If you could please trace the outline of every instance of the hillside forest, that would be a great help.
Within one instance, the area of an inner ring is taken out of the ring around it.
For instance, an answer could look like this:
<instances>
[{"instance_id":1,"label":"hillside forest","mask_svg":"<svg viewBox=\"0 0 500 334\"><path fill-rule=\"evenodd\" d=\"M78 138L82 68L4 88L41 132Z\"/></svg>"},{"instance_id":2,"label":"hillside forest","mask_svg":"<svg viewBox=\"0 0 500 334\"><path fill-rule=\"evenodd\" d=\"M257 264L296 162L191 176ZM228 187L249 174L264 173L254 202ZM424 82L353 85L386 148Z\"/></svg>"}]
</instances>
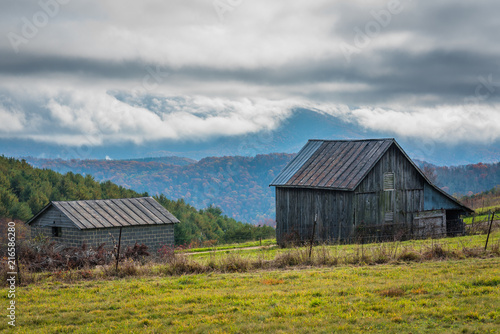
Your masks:
<instances>
[{"instance_id":1,"label":"hillside forest","mask_svg":"<svg viewBox=\"0 0 500 334\"><path fill-rule=\"evenodd\" d=\"M25 222L51 201L101 199L124 198L148 196L147 192L140 193L115 184L110 181L98 182L89 174L84 176L70 172L63 175L52 170L34 168L24 160L19 160L0 156L0 220L17 219ZM198 210L181 199L171 200L164 195L154 196L157 201L178 218L182 222L175 225L175 245L184 245L193 242L201 243L207 241L225 243L255 240L261 237L265 238L274 237L274 228L267 226L260 227L240 222L226 216L220 208L213 206Z\"/></svg>"}]
</instances>

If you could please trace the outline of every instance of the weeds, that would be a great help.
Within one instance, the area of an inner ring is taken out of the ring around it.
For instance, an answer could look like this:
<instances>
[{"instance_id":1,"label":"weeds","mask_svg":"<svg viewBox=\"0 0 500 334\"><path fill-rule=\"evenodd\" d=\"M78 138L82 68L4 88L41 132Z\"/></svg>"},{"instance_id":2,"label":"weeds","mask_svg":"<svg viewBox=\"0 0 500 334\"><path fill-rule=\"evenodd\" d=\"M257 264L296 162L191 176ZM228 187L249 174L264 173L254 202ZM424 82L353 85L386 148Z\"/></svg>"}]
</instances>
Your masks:
<instances>
[{"instance_id":1,"label":"weeds","mask_svg":"<svg viewBox=\"0 0 500 334\"><path fill-rule=\"evenodd\" d=\"M102 245L95 250L87 247L59 249L54 243L41 241L21 247L21 269L23 273L23 284L33 284L47 279L67 281L101 279L131 276L137 277L159 275L171 276L217 272L222 273L243 273L262 269L267 270L293 268L342 266L354 265L358 266L405 262L417 262L439 260L470 258L484 258L500 256L500 240L496 239L486 252L477 242L481 236L475 236L468 238L457 238L456 246L452 246L448 239L443 239L439 242L419 241L358 245L321 245L313 247L310 257L308 247L297 247L283 250L266 248L243 253L232 251L195 255L179 254L171 247L164 246L155 254L150 254L145 246L136 244L126 250L124 257L117 271L111 255ZM8 271L4 261L0 266L0 276L5 278Z\"/></svg>"},{"instance_id":2,"label":"weeds","mask_svg":"<svg viewBox=\"0 0 500 334\"><path fill-rule=\"evenodd\" d=\"M380 295L384 297L400 297L404 295L405 293L405 291L403 289L399 288L388 288L390 289L383 290L379 292Z\"/></svg>"}]
</instances>

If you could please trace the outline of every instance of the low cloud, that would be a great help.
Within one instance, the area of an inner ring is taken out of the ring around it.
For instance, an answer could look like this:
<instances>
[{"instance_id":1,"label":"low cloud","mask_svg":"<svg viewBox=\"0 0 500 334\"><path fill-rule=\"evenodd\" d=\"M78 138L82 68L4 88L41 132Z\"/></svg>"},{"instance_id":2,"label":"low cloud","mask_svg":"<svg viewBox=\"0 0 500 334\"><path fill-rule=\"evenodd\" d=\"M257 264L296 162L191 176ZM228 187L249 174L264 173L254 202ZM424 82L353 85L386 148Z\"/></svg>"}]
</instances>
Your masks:
<instances>
[{"instance_id":1,"label":"low cloud","mask_svg":"<svg viewBox=\"0 0 500 334\"><path fill-rule=\"evenodd\" d=\"M401 106L397 108L367 107L351 108L347 105L317 102L304 99L273 100L258 98L227 99L202 96L171 96L136 94L125 91L109 91L93 90L74 92L52 90L43 96L37 95L30 104L28 96L23 95L23 101L4 103L0 106L0 136L6 138L25 138L48 143L75 146L99 146L112 143L127 142L138 144L166 139L180 141L195 142L213 138L246 135L275 130L299 108L312 110L381 134L410 138L424 138L446 143L489 142L500 140L500 115L497 110L499 106L486 104L442 105L431 107L414 107L410 111ZM36 103L42 104L42 108L32 109Z\"/></svg>"},{"instance_id":2,"label":"low cloud","mask_svg":"<svg viewBox=\"0 0 500 334\"><path fill-rule=\"evenodd\" d=\"M286 101L275 101L260 99L248 99L232 100L199 96L189 97L134 96L122 93L119 98L108 92L62 92L53 96L45 96L44 106L36 110L10 110L0 109L0 118L6 126L0 129L0 135L5 138L20 137L51 143L76 146L85 145L100 145L124 141L138 144L149 141L168 139L184 141L197 141L209 138L250 134L266 130L273 130L286 118L291 114L293 107L301 106L300 102ZM22 120L34 114L38 116L38 122L23 122Z\"/></svg>"},{"instance_id":3,"label":"low cloud","mask_svg":"<svg viewBox=\"0 0 500 334\"><path fill-rule=\"evenodd\" d=\"M428 139L451 144L482 142L483 143L490 143L500 139L500 113L498 112L500 105L460 105L458 106L437 106L433 108L417 108L411 111L385 109L379 108L361 108L352 110L352 119L365 128L383 133L393 134L400 137Z\"/></svg>"}]
</instances>

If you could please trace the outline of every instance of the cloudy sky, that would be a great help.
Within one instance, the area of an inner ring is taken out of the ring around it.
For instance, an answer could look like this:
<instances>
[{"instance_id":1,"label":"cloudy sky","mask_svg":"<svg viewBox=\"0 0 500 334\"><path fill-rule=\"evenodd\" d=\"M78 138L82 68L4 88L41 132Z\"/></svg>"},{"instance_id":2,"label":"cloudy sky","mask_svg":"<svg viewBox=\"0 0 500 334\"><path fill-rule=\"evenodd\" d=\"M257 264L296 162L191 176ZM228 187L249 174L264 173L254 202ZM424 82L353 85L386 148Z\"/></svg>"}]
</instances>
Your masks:
<instances>
[{"instance_id":1,"label":"cloudy sky","mask_svg":"<svg viewBox=\"0 0 500 334\"><path fill-rule=\"evenodd\" d=\"M376 134L410 140L429 140L447 145L498 145L500 141L500 19L500 2L460 0L425 1L407 0L374 1L220 0L125 1L91 0L0 0L0 152L15 141L27 147L36 144L71 147L89 146L96 147L128 142L131 146L167 142L198 143L219 138L254 135L275 130L300 109L311 110Z\"/></svg>"}]
</instances>

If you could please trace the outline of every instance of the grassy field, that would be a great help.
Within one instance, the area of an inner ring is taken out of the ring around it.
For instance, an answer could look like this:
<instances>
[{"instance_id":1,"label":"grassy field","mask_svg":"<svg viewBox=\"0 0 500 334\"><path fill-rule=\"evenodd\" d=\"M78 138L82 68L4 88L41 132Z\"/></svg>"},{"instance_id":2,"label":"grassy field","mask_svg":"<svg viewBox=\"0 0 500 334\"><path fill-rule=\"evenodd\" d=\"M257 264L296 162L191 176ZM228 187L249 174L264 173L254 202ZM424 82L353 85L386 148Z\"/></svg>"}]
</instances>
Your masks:
<instances>
[{"instance_id":1,"label":"grassy field","mask_svg":"<svg viewBox=\"0 0 500 334\"><path fill-rule=\"evenodd\" d=\"M263 246L269 246L276 245L276 239L265 239L261 241L252 241L241 243L230 244L208 247L191 248L176 250L177 253L192 253L212 251L229 250L243 248Z\"/></svg>"},{"instance_id":2,"label":"grassy field","mask_svg":"<svg viewBox=\"0 0 500 334\"><path fill-rule=\"evenodd\" d=\"M460 237L437 239L427 239L365 244L365 245L354 244L319 246L314 248L314 252L327 252L329 257L338 258L338 262L347 264L355 258L364 257L375 257L385 254L390 257L394 258L406 252L411 252L423 254L437 245L441 246L444 250L458 253L465 248L479 248L484 247L487 235L481 234L480 235L464 236ZM211 261L216 261L227 256L227 254L237 255L252 260L258 259L263 260L270 260L281 254L290 252L290 249L285 249L279 248L276 244L270 243L267 247L260 249L235 249L225 252L193 254L189 255L190 258L201 263L207 263ZM489 250L493 247L500 247L500 230L496 230L492 232L489 241ZM307 252L307 247L296 248L295 251Z\"/></svg>"},{"instance_id":3,"label":"grassy field","mask_svg":"<svg viewBox=\"0 0 500 334\"><path fill-rule=\"evenodd\" d=\"M476 258L452 261L438 261L368 266L345 266L295 270L255 271L246 273L190 275L177 277L154 277L83 281L70 284L53 281L18 288L17 302L18 306L17 333L160 333L167 332L190 333L329 333L333 332L428 333L500 333L500 257L482 259ZM0 325L0 330L7 331L6 319Z\"/></svg>"},{"instance_id":4,"label":"grassy field","mask_svg":"<svg viewBox=\"0 0 500 334\"><path fill-rule=\"evenodd\" d=\"M488 210L480 211L476 211L477 215L475 217L469 216L471 217L465 217L463 220L465 224L472 224L473 218L475 223L476 222L489 222L491 218L491 213L495 211L495 215L494 220L496 220L500 219L500 208L496 207L495 210Z\"/></svg>"}]
</instances>

